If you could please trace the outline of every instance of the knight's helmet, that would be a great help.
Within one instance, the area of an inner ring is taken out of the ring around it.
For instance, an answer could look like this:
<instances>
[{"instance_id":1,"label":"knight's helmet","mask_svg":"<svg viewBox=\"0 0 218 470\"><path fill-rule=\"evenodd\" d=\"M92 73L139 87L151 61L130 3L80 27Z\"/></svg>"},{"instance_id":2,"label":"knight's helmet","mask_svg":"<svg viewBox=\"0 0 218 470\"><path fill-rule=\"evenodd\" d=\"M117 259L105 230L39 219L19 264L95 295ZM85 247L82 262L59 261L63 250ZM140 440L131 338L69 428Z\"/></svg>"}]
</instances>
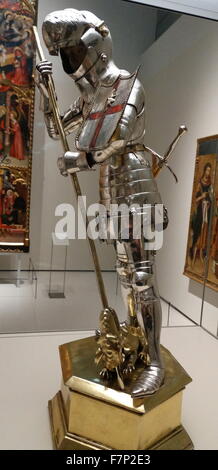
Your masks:
<instances>
[{"instance_id":1,"label":"knight's helmet","mask_svg":"<svg viewBox=\"0 0 218 470\"><path fill-rule=\"evenodd\" d=\"M42 27L43 37L48 50L51 55L58 55L60 54L65 72L77 81L84 77L90 71L94 69L98 75L105 69L112 58L112 41L109 29L103 21L93 14L87 11L80 11L73 9L66 9L49 13L45 19Z\"/></svg>"}]
</instances>

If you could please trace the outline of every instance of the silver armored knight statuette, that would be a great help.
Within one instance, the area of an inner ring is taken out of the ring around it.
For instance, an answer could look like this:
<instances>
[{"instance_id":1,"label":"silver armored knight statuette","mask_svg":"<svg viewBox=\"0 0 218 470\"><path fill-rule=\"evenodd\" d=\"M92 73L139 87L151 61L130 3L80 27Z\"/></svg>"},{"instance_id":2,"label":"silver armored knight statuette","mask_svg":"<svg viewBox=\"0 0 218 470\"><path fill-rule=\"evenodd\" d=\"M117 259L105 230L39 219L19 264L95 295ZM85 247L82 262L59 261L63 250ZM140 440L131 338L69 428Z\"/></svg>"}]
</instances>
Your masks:
<instances>
[{"instance_id":1,"label":"silver armored knight statuette","mask_svg":"<svg viewBox=\"0 0 218 470\"><path fill-rule=\"evenodd\" d=\"M67 135L77 129L76 142L77 152L67 152L58 159L58 166L62 175L66 176L71 173L82 171L89 171L96 165L100 165L100 203L104 205L108 212L108 232L112 226L110 208L112 204L126 204L134 213L134 206L143 217L146 204L153 208L162 203L147 155L147 151L156 156L157 154L143 145L145 129L145 93L136 73L130 73L117 67L113 61L112 52L112 39L107 25L92 13L73 9L67 9L49 14L45 19L43 25L43 37L50 54L60 56L64 70L74 81L80 92L80 96L62 117L62 122ZM164 368L160 351L161 307L155 273L155 251L146 249L144 233L140 238L135 239L130 225L129 238L126 237L126 230L119 229L117 239L113 240L117 257L117 270L127 302L127 321L121 325L114 310L107 308L101 314L99 328L96 333L97 347L96 362L101 367L100 375L107 380L116 372L122 389L126 374L130 377L137 364L143 365L142 372L132 386L132 398L140 398L153 393L158 390L164 380ZM46 125L51 138L58 139L59 137L46 87L48 75L52 74L52 62L42 61L37 66L39 76L38 85L41 92ZM166 209L164 209L164 229L168 222ZM166 159L159 157L161 167Z\"/></svg>"}]
</instances>

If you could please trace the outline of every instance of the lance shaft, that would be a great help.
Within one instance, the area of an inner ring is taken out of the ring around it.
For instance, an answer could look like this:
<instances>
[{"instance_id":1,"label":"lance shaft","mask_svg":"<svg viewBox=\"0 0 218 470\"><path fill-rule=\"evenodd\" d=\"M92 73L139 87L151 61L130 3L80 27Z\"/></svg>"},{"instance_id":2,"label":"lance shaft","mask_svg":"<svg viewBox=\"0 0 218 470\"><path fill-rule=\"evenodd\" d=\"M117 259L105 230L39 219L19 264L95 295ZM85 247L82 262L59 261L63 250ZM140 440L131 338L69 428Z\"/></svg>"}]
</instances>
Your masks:
<instances>
[{"instance_id":1,"label":"lance shaft","mask_svg":"<svg viewBox=\"0 0 218 470\"><path fill-rule=\"evenodd\" d=\"M62 122L57 102L55 88L53 79L51 75L48 75L47 84L47 89L54 118L55 123L61 140L64 152L68 152L70 149ZM88 237L88 241L94 265L100 295L102 303L104 309L108 307L108 303L103 279L99 263L98 257L94 240ZM45 59L43 50L41 45L37 28L34 25L33 28L39 60L44 61ZM77 175L74 173L70 175L71 179L77 198L82 195L80 186ZM86 215L86 227L88 224L88 219Z\"/></svg>"}]
</instances>

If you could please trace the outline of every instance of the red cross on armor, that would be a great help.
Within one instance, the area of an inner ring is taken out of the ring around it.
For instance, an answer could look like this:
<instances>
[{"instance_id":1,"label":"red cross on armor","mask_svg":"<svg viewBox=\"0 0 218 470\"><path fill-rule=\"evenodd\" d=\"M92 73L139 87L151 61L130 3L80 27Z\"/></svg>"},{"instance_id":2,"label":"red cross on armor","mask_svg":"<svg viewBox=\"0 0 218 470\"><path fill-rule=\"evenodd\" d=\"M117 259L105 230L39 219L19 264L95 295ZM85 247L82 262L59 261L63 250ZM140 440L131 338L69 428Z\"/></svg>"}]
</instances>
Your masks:
<instances>
[{"instance_id":1,"label":"red cross on armor","mask_svg":"<svg viewBox=\"0 0 218 470\"><path fill-rule=\"evenodd\" d=\"M100 132L103 125L104 120L107 115L114 114L120 112L124 109L125 105L125 103L122 104L118 104L114 106L109 106L105 109L102 111L91 113L90 114L88 118L90 120L95 120L99 119L99 121L97 125L93 136L90 144L91 148L95 148L96 142ZM116 92L118 88L120 83L120 79L118 79L115 84L114 87L113 92Z\"/></svg>"}]
</instances>

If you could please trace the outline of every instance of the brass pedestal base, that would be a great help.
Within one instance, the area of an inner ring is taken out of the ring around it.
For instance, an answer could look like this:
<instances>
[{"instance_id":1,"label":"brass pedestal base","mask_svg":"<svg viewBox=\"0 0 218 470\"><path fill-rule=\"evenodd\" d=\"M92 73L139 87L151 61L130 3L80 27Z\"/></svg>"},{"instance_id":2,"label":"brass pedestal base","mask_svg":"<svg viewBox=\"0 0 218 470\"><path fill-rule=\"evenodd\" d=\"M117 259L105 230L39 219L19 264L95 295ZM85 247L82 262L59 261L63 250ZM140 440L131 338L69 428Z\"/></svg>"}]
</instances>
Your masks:
<instances>
[{"instance_id":1,"label":"brass pedestal base","mask_svg":"<svg viewBox=\"0 0 218 470\"><path fill-rule=\"evenodd\" d=\"M67 423L62 395L59 391L56 396L51 400L49 402L49 412L52 435L54 449L59 450L112 450L112 449L74 434L70 433L67 428ZM193 450L193 444L189 436L182 425L175 429L165 437L155 444L151 446L149 450Z\"/></svg>"},{"instance_id":2,"label":"brass pedestal base","mask_svg":"<svg viewBox=\"0 0 218 470\"><path fill-rule=\"evenodd\" d=\"M125 391L120 391L115 380L109 383L102 381L96 372L94 361L96 346L95 338L91 337L86 339L65 344L60 347L60 353L63 376L62 390L49 403L49 409L53 440L55 449L64 450L160 450L185 450L192 449L193 445L188 435L181 424L181 412L183 389L192 380L180 365L166 349L162 347L162 353L166 369L165 381L158 392L144 399L136 400L131 399L131 388L141 371L139 367L125 384Z\"/></svg>"}]
</instances>

